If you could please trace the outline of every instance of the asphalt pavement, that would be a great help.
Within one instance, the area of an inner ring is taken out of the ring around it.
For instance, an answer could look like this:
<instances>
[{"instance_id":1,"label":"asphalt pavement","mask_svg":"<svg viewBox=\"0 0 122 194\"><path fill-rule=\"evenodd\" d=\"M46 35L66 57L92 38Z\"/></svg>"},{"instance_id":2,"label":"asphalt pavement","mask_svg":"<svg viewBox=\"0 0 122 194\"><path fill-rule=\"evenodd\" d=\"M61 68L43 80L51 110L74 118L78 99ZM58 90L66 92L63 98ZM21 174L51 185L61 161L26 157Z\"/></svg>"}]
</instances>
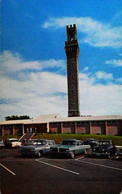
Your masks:
<instances>
[{"instance_id":1,"label":"asphalt pavement","mask_svg":"<svg viewBox=\"0 0 122 194\"><path fill-rule=\"evenodd\" d=\"M106 158L100 158L86 157L82 155L75 157L75 159L61 158L51 158L47 156L40 158L22 158L18 153L18 149L0 149L0 179L1 193L4 194L65 194L85 194L89 193L98 194L120 194L122 190L122 160L113 160Z\"/></svg>"}]
</instances>

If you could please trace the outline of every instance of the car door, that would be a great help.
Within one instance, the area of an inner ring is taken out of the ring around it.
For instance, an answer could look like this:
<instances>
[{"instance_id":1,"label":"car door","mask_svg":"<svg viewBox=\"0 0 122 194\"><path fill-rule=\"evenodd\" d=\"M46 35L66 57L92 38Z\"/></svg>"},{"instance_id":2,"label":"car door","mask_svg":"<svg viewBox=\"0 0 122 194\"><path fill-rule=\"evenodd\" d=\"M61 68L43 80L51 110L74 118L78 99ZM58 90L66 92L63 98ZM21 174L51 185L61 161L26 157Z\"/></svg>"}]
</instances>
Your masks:
<instances>
[{"instance_id":1,"label":"car door","mask_svg":"<svg viewBox=\"0 0 122 194\"><path fill-rule=\"evenodd\" d=\"M51 143L47 142L45 144L45 153L49 153L50 151L50 144Z\"/></svg>"},{"instance_id":2,"label":"car door","mask_svg":"<svg viewBox=\"0 0 122 194\"><path fill-rule=\"evenodd\" d=\"M84 153L85 152L85 148L83 142L81 141L79 141L80 153Z\"/></svg>"},{"instance_id":3,"label":"car door","mask_svg":"<svg viewBox=\"0 0 122 194\"><path fill-rule=\"evenodd\" d=\"M81 141L77 141L76 144L76 148L75 153L77 154L81 154L83 152L83 148L81 144Z\"/></svg>"}]
</instances>

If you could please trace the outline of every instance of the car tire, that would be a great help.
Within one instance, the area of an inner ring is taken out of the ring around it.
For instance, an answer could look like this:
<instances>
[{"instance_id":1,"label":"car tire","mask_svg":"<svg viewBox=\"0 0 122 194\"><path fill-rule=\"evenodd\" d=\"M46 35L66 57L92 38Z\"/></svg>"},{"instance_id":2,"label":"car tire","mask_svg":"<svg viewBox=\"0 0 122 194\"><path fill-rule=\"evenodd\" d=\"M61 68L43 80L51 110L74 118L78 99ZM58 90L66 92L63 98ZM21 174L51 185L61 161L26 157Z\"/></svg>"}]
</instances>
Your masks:
<instances>
[{"instance_id":1,"label":"car tire","mask_svg":"<svg viewBox=\"0 0 122 194\"><path fill-rule=\"evenodd\" d=\"M72 160L75 156L75 154L73 150L71 153L70 151L70 157Z\"/></svg>"},{"instance_id":2,"label":"car tire","mask_svg":"<svg viewBox=\"0 0 122 194\"><path fill-rule=\"evenodd\" d=\"M86 148L85 150L85 155L89 154L88 153L88 150Z\"/></svg>"},{"instance_id":3,"label":"car tire","mask_svg":"<svg viewBox=\"0 0 122 194\"><path fill-rule=\"evenodd\" d=\"M38 152L37 155L38 159L39 158L42 156L42 152Z\"/></svg>"}]
</instances>

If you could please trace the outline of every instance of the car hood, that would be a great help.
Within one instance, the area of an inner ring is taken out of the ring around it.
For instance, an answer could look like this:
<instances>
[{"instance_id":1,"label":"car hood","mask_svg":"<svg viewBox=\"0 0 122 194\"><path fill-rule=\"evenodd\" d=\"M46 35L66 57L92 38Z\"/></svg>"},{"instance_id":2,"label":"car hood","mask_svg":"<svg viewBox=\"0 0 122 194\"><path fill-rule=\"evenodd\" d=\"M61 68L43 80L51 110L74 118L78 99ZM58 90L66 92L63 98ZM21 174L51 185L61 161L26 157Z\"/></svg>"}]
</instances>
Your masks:
<instances>
[{"instance_id":1,"label":"car hood","mask_svg":"<svg viewBox=\"0 0 122 194\"><path fill-rule=\"evenodd\" d=\"M110 147L110 145L99 145L94 147L95 149L99 148L106 149Z\"/></svg>"},{"instance_id":2,"label":"car hood","mask_svg":"<svg viewBox=\"0 0 122 194\"><path fill-rule=\"evenodd\" d=\"M35 149L39 147L43 147L43 145L30 145L26 146L21 146L20 149L23 150Z\"/></svg>"},{"instance_id":3,"label":"car hood","mask_svg":"<svg viewBox=\"0 0 122 194\"><path fill-rule=\"evenodd\" d=\"M53 148L59 148L66 149L71 148L76 146L70 145L57 145L52 147Z\"/></svg>"}]
</instances>

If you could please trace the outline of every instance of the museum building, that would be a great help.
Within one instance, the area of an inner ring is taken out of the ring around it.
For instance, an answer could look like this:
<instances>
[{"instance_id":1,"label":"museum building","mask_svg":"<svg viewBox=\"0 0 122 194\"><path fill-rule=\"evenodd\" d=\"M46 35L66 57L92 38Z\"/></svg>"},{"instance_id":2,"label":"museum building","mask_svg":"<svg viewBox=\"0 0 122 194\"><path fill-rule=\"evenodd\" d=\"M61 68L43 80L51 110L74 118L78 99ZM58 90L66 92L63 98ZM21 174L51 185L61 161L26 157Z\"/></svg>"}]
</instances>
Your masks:
<instances>
[{"instance_id":1,"label":"museum building","mask_svg":"<svg viewBox=\"0 0 122 194\"><path fill-rule=\"evenodd\" d=\"M94 116L68 117L64 117L64 118L59 115L42 115L33 119L21 120L1 121L0 124L0 135L9 135L9 134L13 135L17 134L22 135L26 133L63 133L88 134L100 134L113 135L117 135L121 136L122 134L122 116L118 115L104 116Z\"/></svg>"}]
</instances>

